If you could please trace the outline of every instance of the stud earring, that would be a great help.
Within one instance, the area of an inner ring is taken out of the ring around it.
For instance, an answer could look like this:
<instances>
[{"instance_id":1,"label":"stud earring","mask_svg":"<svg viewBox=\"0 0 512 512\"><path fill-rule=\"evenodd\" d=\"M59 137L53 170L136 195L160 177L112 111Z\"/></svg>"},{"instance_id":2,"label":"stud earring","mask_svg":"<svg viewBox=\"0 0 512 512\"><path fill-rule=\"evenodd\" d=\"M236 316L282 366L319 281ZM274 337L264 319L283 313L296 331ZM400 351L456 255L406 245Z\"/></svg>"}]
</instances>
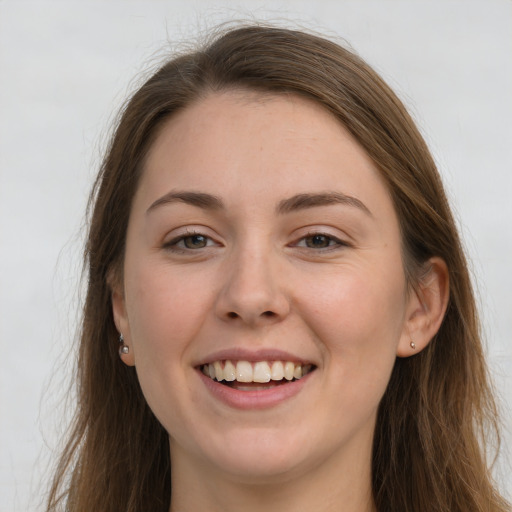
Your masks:
<instances>
[{"instance_id":1,"label":"stud earring","mask_svg":"<svg viewBox=\"0 0 512 512\"><path fill-rule=\"evenodd\" d=\"M119 337L119 345L120 343L119 353L120 357L129 353L129 348L128 346L124 344L124 338L122 334L120 334Z\"/></svg>"},{"instance_id":2,"label":"stud earring","mask_svg":"<svg viewBox=\"0 0 512 512\"><path fill-rule=\"evenodd\" d=\"M415 345L414 341L411 340L410 345L410 347L414 350L416 349L416 345Z\"/></svg>"}]
</instances>

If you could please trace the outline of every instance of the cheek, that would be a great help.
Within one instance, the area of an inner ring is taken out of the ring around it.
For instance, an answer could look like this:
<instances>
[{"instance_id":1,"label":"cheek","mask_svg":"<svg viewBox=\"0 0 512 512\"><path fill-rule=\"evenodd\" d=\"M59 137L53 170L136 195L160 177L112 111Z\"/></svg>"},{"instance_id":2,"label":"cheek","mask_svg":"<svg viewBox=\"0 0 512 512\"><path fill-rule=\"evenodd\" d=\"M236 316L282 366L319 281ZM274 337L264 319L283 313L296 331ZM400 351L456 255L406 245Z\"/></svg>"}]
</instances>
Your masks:
<instances>
[{"instance_id":1,"label":"cheek","mask_svg":"<svg viewBox=\"0 0 512 512\"><path fill-rule=\"evenodd\" d=\"M318 298L308 310L307 321L324 353L326 363L331 371L325 373L341 382L350 383L350 387L354 392L353 398L356 403L364 389L374 394L379 400L386 386L396 358L397 346L403 329L405 313L405 283L400 266L383 267L376 263L368 266L356 265L342 269L325 279L313 279L308 282L308 291Z\"/></svg>"},{"instance_id":2,"label":"cheek","mask_svg":"<svg viewBox=\"0 0 512 512\"><path fill-rule=\"evenodd\" d=\"M210 297L206 288L200 282L175 271L160 263L153 265L132 265L126 275L131 277L125 281L125 290L130 328L130 333L134 351L135 365L140 385L150 408L162 424L168 427L176 423L173 418L182 414L181 409L184 396L188 396L186 376L193 369L187 365L189 351L204 321L204 312L209 306Z\"/></svg>"},{"instance_id":3,"label":"cheek","mask_svg":"<svg viewBox=\"0 0 512 512\"><path fill-rule=\"evenodd\" d=\"M193 276L189 276L161 264L132 266L128 275L132 276L126 284L127 307L137 366L149 360L154 364L179 364L186 353L187 343L201 328L204 311L208 306L211 299L207 287Z\"/></svg>"},{"instance_id":4,"label":"cheek","mask_svg":"<svg viewBox=\"0 0 512 512\"><path fill-rule=\"evenodd\" d=\"M375 344L387 334L397 336L401 332L405 311L405 281L400 265L385 265L370 261L340 267L326 275L312 274L305 284L303 296L315 297L309 301L310 320L321 328L331 329L330 334L349 340L356 338L371 345ZM304 306L308 301L304 300Z\"/></svg>"}]
</instances>

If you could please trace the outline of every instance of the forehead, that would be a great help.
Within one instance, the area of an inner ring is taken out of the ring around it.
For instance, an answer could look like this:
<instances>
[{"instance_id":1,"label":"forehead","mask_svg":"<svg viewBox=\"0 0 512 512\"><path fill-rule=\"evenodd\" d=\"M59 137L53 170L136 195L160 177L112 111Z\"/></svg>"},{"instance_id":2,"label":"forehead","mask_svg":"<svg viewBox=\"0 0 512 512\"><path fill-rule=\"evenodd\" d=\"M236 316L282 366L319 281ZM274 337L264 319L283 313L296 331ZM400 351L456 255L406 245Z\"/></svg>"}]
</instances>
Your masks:
<instances>
[{"instance_id":1,"label":"forehead","mask_svg":"<svg viewBox=\"0 0 512 512\"><path fill-rule=\"evenodd\" d=\"M172 189L197 189L218 195L260 199L267 198L275 194L290 195L299 193L340 188L357 196L364 196L368 189L380 189L381 195L388 196L386 188L374 164L362 148L334 116L314 101L292 94L272 94L247 91L228 91L221 93L213 93L175 115L163 125L148 155L138 194L147 196L147 202Z\"/></svg>"}]
</instances>

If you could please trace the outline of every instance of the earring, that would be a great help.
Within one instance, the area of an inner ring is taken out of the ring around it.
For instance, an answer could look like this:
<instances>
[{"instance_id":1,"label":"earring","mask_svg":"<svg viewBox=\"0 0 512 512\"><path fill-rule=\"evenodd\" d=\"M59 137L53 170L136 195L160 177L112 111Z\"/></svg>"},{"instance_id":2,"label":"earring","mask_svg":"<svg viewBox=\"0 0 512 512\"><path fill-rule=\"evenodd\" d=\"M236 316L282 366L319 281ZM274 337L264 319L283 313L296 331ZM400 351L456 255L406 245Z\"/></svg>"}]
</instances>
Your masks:
<instances>
[{"instance_id":1,"label":"earring","mask_svg":"<svg viewBox=\"0 0 512 512\"><path fill-rule=\"evenodd\" d=\"M416 349L416 345L415 345L414 341L411 340L410 345L410 347L414 350Z\"/></svg>"},{"instance_id":2,"label":"earring","mask_svg":"<svg viewBox=\"0 0 512 512\"><path fill-rule=\"evenodd\" d=\"M119 337L119 345L120 343L119 353L120 357L129 353L129 348L128 346L124 344L124 338L122 334L120 334Z\"/></svg>"}]
</instances>

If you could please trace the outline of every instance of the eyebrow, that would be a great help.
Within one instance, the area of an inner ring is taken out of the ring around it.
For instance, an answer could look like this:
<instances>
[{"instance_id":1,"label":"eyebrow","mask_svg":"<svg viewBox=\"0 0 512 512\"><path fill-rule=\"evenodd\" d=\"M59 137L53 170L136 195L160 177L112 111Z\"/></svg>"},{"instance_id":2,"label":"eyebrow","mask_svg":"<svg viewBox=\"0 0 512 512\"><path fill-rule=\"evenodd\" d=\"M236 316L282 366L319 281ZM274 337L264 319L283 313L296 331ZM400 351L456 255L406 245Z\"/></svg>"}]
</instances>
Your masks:
<instances>
[{"instance_id":1,"label":"eyebrow","mask_svg":"<svg viewBox=\"0 0 512 512\"><path fill-rule=\"evenodd\" d=\"M277 214L285 214L305 209L336 204L340 204L354 207L362 211L368 215L373 216L371 212L365 204L357 198L338 192L325 192L321 193L308 193L298 194L279 202L276 208ZM147 210L148 213L163 205L179 202L182 202L206 210L220 210L224 209L224 203L220 198L214 195L206 193L190 191L171 191L153 202Z\"/></svg>"},{"instance_id":2,"label":"eyebrow","mask_svg":"<svg viewBox=\"0 0 512 512\"><path fill-rule=\"evenodd\" d=\"M299 194L287 199L280 201L276 209L277 212L281 214L289 213L294 211L335 204L340 204L358 208L369 216L373 216L370 210L363 202L356 198L339 192L325 192L323 193L309 193Z\"/></svg>"},{"instance_id":3,"label":"eyebrow","mask_svg":"<svg viewBox=\"0 0 512 512\"><path fill-rule=\"evenodd\" d=\"M181 202L207 210L218 210L224 207L222 200L216 196L210 194L190 191L171 191L155 201L151 205L146 212L147 214L160 206L177 202Z\"/></svg>"}]
</instances>

